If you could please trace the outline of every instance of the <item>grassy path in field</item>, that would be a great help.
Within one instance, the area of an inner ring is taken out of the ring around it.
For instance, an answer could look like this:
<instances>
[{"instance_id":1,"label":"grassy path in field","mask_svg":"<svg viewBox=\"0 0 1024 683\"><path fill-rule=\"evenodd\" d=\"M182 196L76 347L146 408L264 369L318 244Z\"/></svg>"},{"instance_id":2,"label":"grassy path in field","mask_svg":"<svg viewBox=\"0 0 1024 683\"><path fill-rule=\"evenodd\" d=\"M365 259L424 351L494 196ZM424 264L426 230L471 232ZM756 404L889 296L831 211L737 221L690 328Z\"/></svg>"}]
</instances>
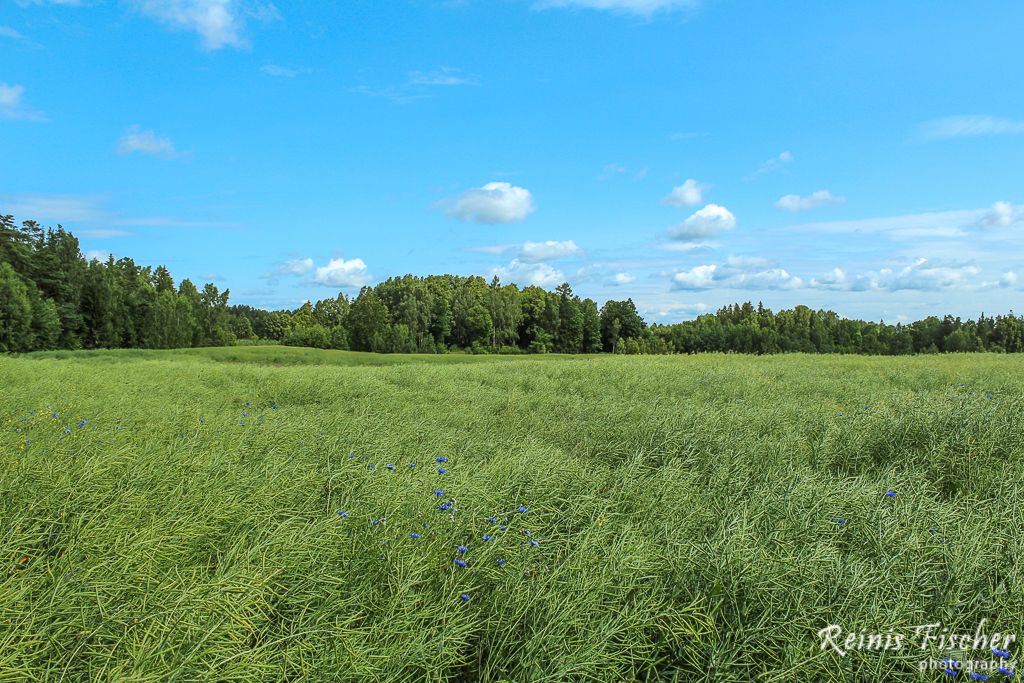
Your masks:
<instances>
[{"instance_id":1,"label":"grassy path in field","mask_svg":"<svg viewBox=\"0 0 1024 683\"><path fill-rule=\"evenodd\" d=\"M274 346L163 352L52 353L0 360L0 680L699 680L938 680L942 671L918 672L919 661L951 654L937 645L839 655L819 649L818 629L839 623L845 631L904 633L933 621L972 635L983 618L991 631L1014 632L1024 614L1019 560L1023 539L1024 359L1004 356L870 358L817 356L573 357L376 356Z\"/></svg>"}]
</instances>

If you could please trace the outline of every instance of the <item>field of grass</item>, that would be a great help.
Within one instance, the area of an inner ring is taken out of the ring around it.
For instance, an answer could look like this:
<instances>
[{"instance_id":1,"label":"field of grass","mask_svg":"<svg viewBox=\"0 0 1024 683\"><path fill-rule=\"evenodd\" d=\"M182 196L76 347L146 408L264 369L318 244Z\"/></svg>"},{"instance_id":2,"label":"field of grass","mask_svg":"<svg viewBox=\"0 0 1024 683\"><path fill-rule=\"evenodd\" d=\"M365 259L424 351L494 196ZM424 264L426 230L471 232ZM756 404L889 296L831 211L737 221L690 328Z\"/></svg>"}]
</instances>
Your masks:
<instances>
[{"instance_id":1,"label":"field of grass","mask_svg":"<svg viewBox=\"0 0 1024 683\"><path fill-rule=\"evenodd\" d=\"M839 654L819 647L818 630L836 623L846 631L907 633L915 625L939 622L952 631L973 634L982 618L988 631L1016 632L1024 614L1020 556L1024 545L1024 358L992 355L883 358L813 356L577 357L387 357L301 349L247 347L189 351L34 354L0 361L0 680L237 681L629 681L817 681L944 680L943 671L918 672L921 659L970 656L938 646Z\"/></svg>"}]
</instances>

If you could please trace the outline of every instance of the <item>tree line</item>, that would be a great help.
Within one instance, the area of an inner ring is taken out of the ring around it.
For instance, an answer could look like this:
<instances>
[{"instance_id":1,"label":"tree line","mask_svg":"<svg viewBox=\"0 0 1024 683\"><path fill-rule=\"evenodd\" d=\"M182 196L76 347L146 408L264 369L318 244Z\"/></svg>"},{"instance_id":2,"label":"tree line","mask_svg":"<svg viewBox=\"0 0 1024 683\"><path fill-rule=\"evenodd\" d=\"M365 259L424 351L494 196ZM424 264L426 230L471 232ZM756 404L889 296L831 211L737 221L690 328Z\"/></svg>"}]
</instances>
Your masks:
<instances>
[{"instance_id":1,"label":"tree line","mask_svg":"<svg viewBox=\"0 0 1024 683\"><path fill-rule=\"evenodd\" d=\"M791 352L893 355L969 351L1024 352L1024 318L1013 315L981 316L976 320L933 316L906 325L845 319L833 312L800 306L776 312L751 302L731 305L693 320L670 325L646 325L631 299L598 303L575 295L567 282L550 291L535 286L521 287L475 276L400 276L363 289L352 299L343 293L289 310L271 311L229 303L229 293L208 282L200 289L187 278L176 284L167 268L137 265L131 258L85 259L75 235L61 227L45 230L33 220L17 226L12 216L0 216L0 352L92 348L170 348L229 345L241 340L263 340L298 346L394 353L441 353L453 351L484 353L597 353L656 354L715 352L770 353Z\"/></svg>"}]
</instances>

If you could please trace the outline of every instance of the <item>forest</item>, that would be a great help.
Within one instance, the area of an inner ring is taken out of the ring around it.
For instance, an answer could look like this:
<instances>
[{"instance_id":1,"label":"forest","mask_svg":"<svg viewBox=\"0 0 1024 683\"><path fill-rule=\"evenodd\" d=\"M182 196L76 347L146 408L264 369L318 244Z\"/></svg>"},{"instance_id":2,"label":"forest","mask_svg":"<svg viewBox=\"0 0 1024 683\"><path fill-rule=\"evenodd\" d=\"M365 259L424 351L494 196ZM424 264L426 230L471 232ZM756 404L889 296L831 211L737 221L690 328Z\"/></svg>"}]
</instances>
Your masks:
<instances>
[{"instance_id":1,"label":"forest","mask_svg":"<svg viewBox=\"0 0 1024 683\"><path fill-rule=\"evenodd\" d=\"M351 297L343 293L289 310L271 311L229 303L229 292L207 282L201 289L187 278L176 283L166 267L141 266L128 257L86 260L75 235L61 226L50 230L29 219L18 226L11 214L0 217L0 352L105 348L173 348L229 345L247 340L322 348L394 353L603 353L648 354L723 352L762 354L793 352L893 355L982 351L1012 353L1024 351L1024 317L1010 313L965 320L951 316L932 316L909 324L861 321L802 306L775 312L761 304L737 303L687 321L669 325L646 324L631 299L598 303L575 295L567 282L550 291L534 286L521 287L475 276L394 276Z\"/></svg>"}]
</instances>

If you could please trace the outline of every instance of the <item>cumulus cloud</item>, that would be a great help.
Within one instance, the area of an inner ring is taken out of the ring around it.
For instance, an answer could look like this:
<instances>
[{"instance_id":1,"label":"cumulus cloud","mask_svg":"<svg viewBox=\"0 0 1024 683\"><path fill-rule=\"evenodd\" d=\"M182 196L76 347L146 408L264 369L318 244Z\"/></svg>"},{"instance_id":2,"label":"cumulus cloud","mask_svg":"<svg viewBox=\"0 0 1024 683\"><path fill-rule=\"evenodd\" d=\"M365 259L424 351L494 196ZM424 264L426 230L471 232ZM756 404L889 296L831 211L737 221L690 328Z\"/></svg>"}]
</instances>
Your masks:
<instances>
[{"instance_id":1,"label":"cumulus cloud","mask_svg":"<svg viewBox=\"0 0 1024 683\"><path fill-rule=\"evenodd\" d=\"M885 267L853 275L840 268L836 268L826 274L811 279L810 287L831 290L864 291L884 291L893 292L906 290L921 291L935 291L953 288L975 289L983 284L978 278L981 272L979 268L972 264L950 264L936 263L924 258L919 258L914 261L901 267Z\"/></svg>"},{"instance_id":2,"label":"cumulus cloud","mask_svg":"<svg viewBox=\"0 0 1024 683\"><path fill-rule=\"evenodd\" d=\"M111 255L111 252L100 250L89 250L84 253L85 261L92 261L94 260L102 262L106 262Z\"/></svg>"},{"instance_id":3,"label":"cumulus cloud","mask_svg":"<svg viewBox=\"0 0 1024 683\"><path fill-rule=\"evenodd\" d=\"M649 18L656 14L674 12L685 10L694 10L700 6L700 0L542 0L536 4L541 8L578 8L618 12Z\"/></svg>"},{"instance_id":4,"label":"cumulus cloud","mask_svg":"<svg viewBox=\"0 0 1024 683\"><path fill-rule=\"evenodd\" d=\"M172 30L194 32L200 36L202 49L213 51L226 47L242 48L249 45L244 32L250 19L265 22L281 18L273 3L251 0L129 0L129 4L137 13L154 19Z\"/></svg>"},{"instance_id":5,"label":"cumulus cloud","mask_svg":"<svg viewBox=\"0 0 1024 683\"><path fill-rule=\"evenodd\" d=\"M1008 202L1000 201L993 204L990 210L981 219L980 224L985 227L1008 227L1020 219L1020 213Z\"/></svg>"},{"instance_id":6,"label":"cumulus cloud","mask_svg":"<svg viewBox=\"0 0 1024 683\"><path fill-rule=\"evenodd\" d=\"M680 224L670 229L668 234L671 239L682 241L696 241L715 236L735 228L737 222L735 217L726 207L715 204L709 204L693 214Z\"/></svg>"},{"instance_id":7,"label":"cumulus cloud","mask_svg":"<svg viewBox=\"0 0 1024 683\"><path fill-rule=\"evenodd\" d=\"M705 264L671 274L671 284L673 289L682 290L703 290L715 288L761 290L776 290L795 289L804 286L803 280L784 269L772 266L770 262L758 258L732 257L723 264Z\"/></svg>"},{"instance_id":8,"label":"cumulus cloud","mask_svg":"<svg viewBox=\"0 0 1024 683\"><path fill-rule=\"evenodd\" d=\"M314 262L312 258L298 258L283 262L275 269L274 273L280 275L304 275L312 271L314 266Z\"/></svg>"},{"instance_id":9,"label":"cumulus cloud","mask_svg":"<svg viewBox=\"0 0 1024 683\"><path fill-rule=\"evenodd\" d=\"M923 123L918 126L918 136L925 139L946 139L964 137L975 137L1014 134L1024 134L1024 121L984 115L967 115L965 116L953 116L935 119Z\"/></svg>"},{"instance_id":10,"label":"cumulus cloud","mask_svg":"<svg viewBox=\"0 0 1024 683\"><path fill-rule=\"evenodd\" d=\"M806 211L825 206L841 204L845 202L845 197L833 195L830 190L824 189L812 193L806 196L802 196L795 194L789 194L782 197L774 204L777 208L794 213Z\"/></svg>"},{"instance_id":11,"label":"cumulus cloud","mask_svg":"<svg viewBox=\"0 0 1024 683\"><path fill-rule=\"evenodd\" d=\"M136 153L168 159L176 158L178 154L173 144L169 138L157 134L151 130L145 130L135 124L126 130L119 140L117 146L117 151L121 156Z\"/></svg>"},{"instance_id":12,"label":"cumulus cloud","mask_svg":"<svg viewBox=\"0 0 1024 683\"><path fill-rule=\"evenodd\" d=\"M625 272L619 272L614 275L613 279L613 283L620 286L630 284L636 280L636 276L632 274Z\"/></svg>"},{"instance_id":13,"label":"cumulus cloud","mask_svg":"<svg viewBox=\"0 0 1024 683\"><path fill-rule=\"evenodd\" d=\"M502 281L506 283L513 283L523 286L533 285L548 288L554 287L566 281L564 273L547 263L527 263L514 258L509 264L491 269L491 276L496 275Z\"/></svg>"},{"instance_id":14,"label":"cumulus cloud","mask_svg":"<svg viewBox=\"0 0 1024 683\"><path fill-rule=\"evenodd\" d=\"M29 108L26 104L24 98L25 87L21 85L15 84L0 83L0 118L32 120L44 120L45 117Z\"/></svg>"},{"instance_id":15,"label":"cumulus cloud","mask_svg":"<svg viewBox=\"0 0 1024 683\"><path fill-rule=\"evenodd\" d=\"M549 240L541 242L525 241L519 249L518 260L524 263L538 263L582 254L583 250L572 240L558 241Z\"/></svg>"},{"instance_id":16,"label":"cumulus cloud","mask_svg":"<svg viewBox=\"0 0 1024 683\"><path fill-rule=\"evenodd\" d=\"M490 182L482 187L468 190L456 198L442 203L448 216L459 220L490 224L501 224L521 221L535 211L532 195L527 189L513 185L507 182Z\"/></svg>"},{"instance_id":17,"label":"cumulus cloud","mask_svg":"<svg viewBox=\"0 0 1024 683\"><path fill-rule=\"evenodd\" d=\"M362 260L357 258L349 260L338 258L331 259L327 265L315 269L314 282L324 285L347 287L360 287L368 283L370 279L366 265Z\"/></svg>"},{"instance_id":18,"label":"cumulus cloud","mask_svg":"<svg viewBox=\"0 0 1024 683\"><path fill-rule=\"evenodd\" d=\"M709 186L699 183L693 179L687 179L683 184L673 188L669 194L662 201L663 204L682 208L696 206L702 203Z\"/></svg>"}]
</instances>

